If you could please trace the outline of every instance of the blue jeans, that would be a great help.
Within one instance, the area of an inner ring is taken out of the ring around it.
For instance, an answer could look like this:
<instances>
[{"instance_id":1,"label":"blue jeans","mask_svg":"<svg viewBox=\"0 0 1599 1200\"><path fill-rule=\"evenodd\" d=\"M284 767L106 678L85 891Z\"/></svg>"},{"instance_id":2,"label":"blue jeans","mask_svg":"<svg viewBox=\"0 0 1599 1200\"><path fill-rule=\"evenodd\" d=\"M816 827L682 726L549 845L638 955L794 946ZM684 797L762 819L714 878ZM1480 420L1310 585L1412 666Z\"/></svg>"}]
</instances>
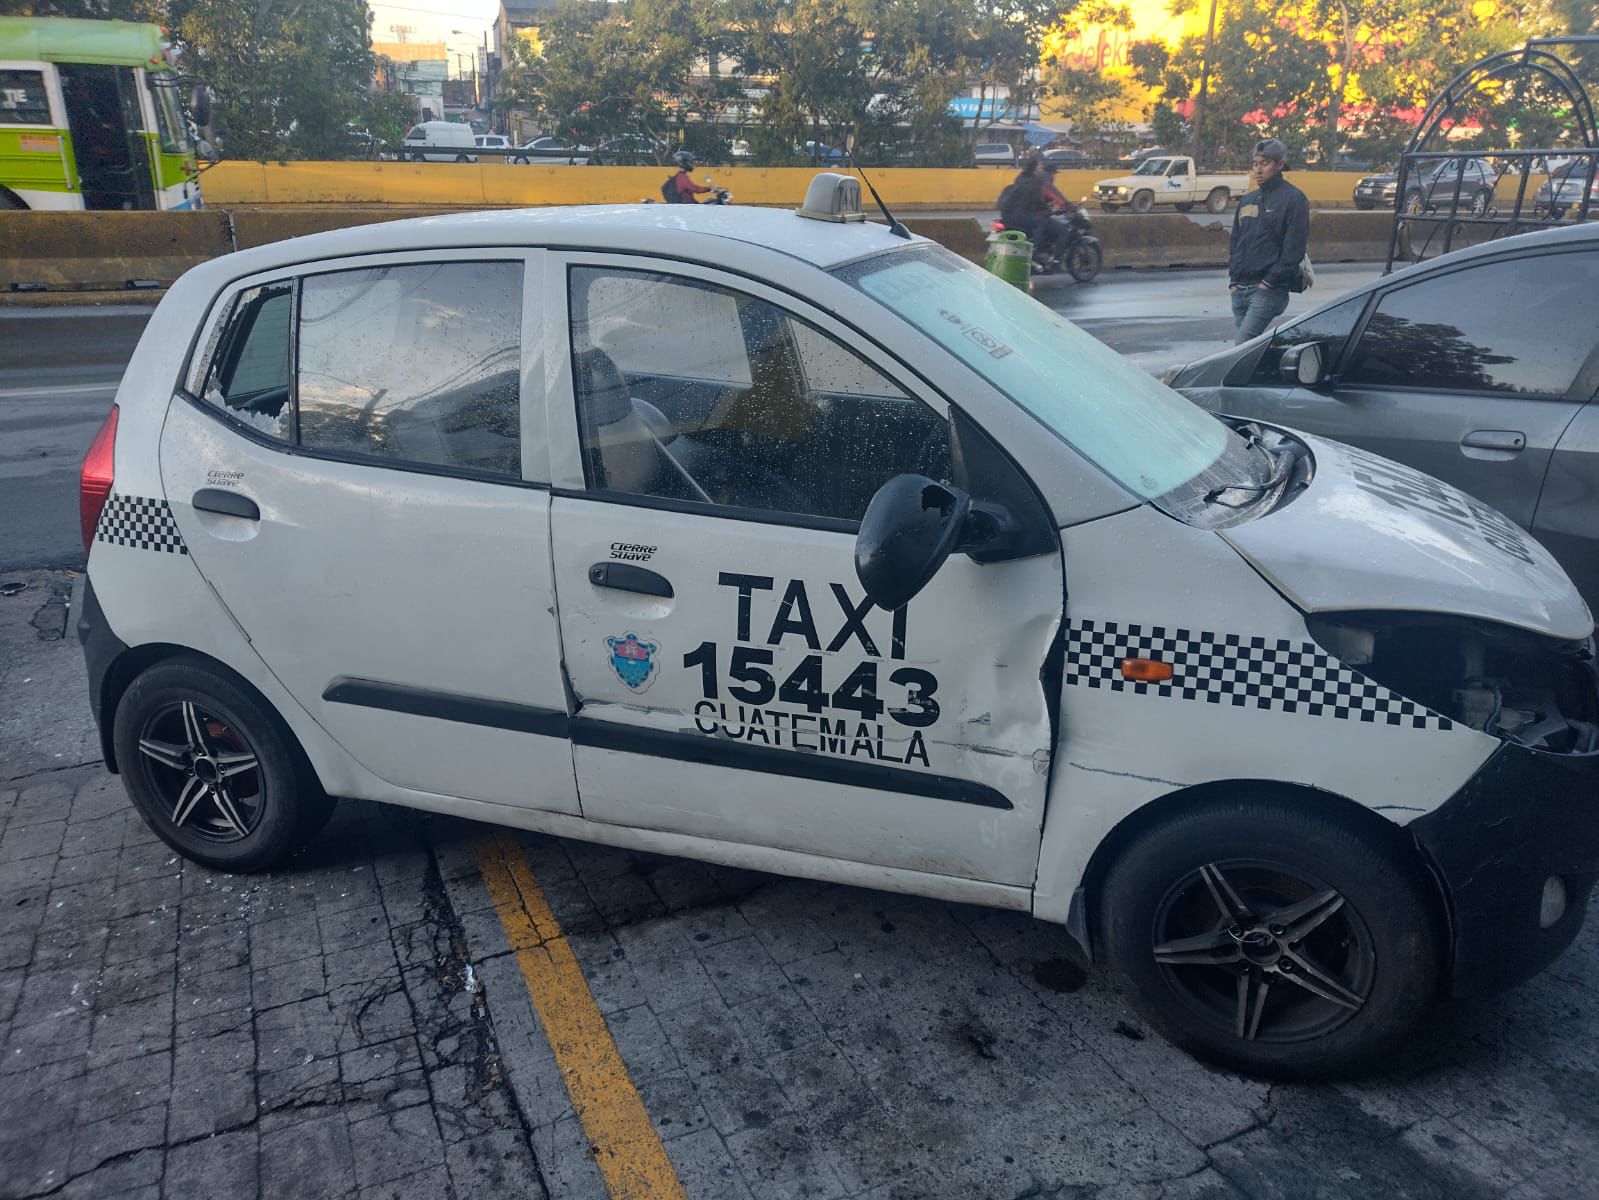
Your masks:
<instances>
[{"instance_id":1,"label":"blue jeans","mask_svg":"<svg viewBox=\"0 0 1599 1200\"><path fill-rule=\"evenodd\" d=\"M1286 289L1265 287L1258 285L1246 285L1237 288L1231 292L1232 309L1238 336L1235 344L1246 342L1261 334L1286 308L1290 294Z\"/></svg>"}]
</instances>

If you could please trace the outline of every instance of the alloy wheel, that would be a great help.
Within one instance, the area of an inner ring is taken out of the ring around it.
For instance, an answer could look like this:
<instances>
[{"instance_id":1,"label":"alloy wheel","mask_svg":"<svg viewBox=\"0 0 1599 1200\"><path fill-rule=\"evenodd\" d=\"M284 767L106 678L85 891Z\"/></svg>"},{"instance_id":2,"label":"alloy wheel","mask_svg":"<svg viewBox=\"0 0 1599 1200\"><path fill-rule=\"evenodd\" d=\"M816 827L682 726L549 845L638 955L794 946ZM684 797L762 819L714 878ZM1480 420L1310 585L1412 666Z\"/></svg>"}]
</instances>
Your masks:
<instances>
[{"instance_id":1,"label":"alloy wheel","mask_svg":"<svg viewBox=\"0 0 1599 1200\"><path fill-rule=\"evenodd\" d=\"M1242 1040L1281 1043L1305 1042L1325 1036L1355 1017L1364 1007L1376 974L1372 937L1364 922L1339 892L1291 867L1258 859L1207 863L1172 886L1156 910L1150 949L1167 983L1195 1017Z\"/></svg>"},{"instance_id":2,"label":"alloy wheel","mask_svg":"<svg viewBox=\"0 0 1599 1200\"><path fill-rule=\"evenodd\" d=\"M138 746L146 778L165 803L164 814L174 829L213 843L240 842L259 826L265 808L263 778L257 754L237 729L220 717L190 700L165 705L151 715L140 732Z\"/></svg>"}]
</instances>

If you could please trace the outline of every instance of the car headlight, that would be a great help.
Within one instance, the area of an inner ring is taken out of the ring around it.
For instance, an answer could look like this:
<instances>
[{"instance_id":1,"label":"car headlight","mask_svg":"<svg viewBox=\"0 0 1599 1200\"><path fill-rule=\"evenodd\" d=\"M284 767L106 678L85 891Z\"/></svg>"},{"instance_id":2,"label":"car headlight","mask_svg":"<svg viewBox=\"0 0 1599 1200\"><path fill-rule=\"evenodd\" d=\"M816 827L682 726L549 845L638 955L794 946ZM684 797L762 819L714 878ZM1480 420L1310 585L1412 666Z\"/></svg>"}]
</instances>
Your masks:
<instances>
[{"instance_id":1,"label":"car headlight","mask_svg":"<svg viewBox=\"0 0 1599 1200\"><path fill-rule=\"evenodd\" d=\"M1121 195L1126 194L1127 190L1126 186L1117 186L1115 189L1116 194Z\"/></svg>"}]
</instances>

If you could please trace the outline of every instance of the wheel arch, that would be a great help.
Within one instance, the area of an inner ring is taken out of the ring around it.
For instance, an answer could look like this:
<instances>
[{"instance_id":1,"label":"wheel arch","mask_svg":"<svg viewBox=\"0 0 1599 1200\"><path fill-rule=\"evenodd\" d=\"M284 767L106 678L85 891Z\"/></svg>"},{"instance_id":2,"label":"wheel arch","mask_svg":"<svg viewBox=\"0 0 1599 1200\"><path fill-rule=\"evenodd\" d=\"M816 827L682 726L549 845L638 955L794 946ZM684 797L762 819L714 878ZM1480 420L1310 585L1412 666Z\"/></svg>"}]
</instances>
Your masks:
<instances>
[{"instance_id":1,"label":"wheel arch","mask_svg":"<svg viewBox=\"0 0 1599 1200\"><path fill-rule=\"evenodd\" d=\"M1167 793L1126 814L1100 841L1090 856L1072 904L1068 927L1092 958L1103 959L1098 920L1101 890L1110 868L1140 836L1173 813L1190 806L1242 800L1267 800L1282 803L1340 821L1374 839L1386 841L1411 862L1426 879L1447 939L1446 953L1453 959L1454 917L1446 889L1434 865L1407 829L1345 795L1313 786L1266 779L1231 779L1205 782Z\"/></svg>"},{"instance_id":2,"label":"wheel arch","mask_svg":"<svg viewBox=\"0 0 1599 1200\"><path fill-rule=\"evenodd\" d=\"M298 737L270 698L244 676L221 660L190 647L155 641L128 648L111 662L101 686L96 715L101 747L106 768L113 773L119 773L114 744L114 729L116 713L124 695L138 677L153 667L166 662L182 659L216 672L259 702L277 721L304 769L310 769L309 759Z\"/></svg>"}]
</instances>

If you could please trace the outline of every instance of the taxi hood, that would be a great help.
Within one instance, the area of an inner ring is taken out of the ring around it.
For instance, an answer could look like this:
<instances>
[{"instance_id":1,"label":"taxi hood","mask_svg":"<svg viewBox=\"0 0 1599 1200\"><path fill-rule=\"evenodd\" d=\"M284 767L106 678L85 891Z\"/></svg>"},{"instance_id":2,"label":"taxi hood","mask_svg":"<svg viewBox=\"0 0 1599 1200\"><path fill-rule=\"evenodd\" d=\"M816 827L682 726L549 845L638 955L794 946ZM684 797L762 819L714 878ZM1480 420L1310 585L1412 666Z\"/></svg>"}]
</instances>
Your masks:
<instances>
[{"instance_id":1,"label":"taxi hood","mask_svg":"<svg viewBox=\"0 0 1599 1200\"><path fill-rule=\"evenodd\" d=\"M1222 530L1218 533L1282 594L1306 613L1370 610L1446 613L1515 627L1562 640L1584 639L1593 631L1593 619L1583 599L1550 553L1502 514L1453 487L1407 467L1351 447L1295 433L1311 450L1317 467L1310 486L1290 502L1262 518Z\"/></svg>"}]
</instances>

